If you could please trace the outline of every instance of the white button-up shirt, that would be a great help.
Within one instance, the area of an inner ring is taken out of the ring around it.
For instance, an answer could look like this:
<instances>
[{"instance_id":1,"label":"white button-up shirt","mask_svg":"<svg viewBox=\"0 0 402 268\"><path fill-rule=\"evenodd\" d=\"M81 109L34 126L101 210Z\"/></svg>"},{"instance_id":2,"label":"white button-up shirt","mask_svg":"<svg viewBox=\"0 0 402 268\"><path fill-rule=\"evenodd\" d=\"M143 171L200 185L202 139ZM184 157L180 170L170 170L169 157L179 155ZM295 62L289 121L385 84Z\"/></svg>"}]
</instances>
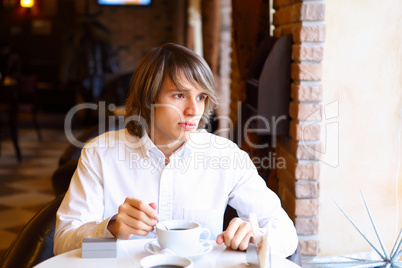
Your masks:
<instances>
[{"instance_id":1,"label":"white button-up shirt","mask_svg":"<svg viewBox=\"0 0 402 268\"><path fill-rule=\"evenodd\" d=\"M212 239L222 232L223 218L227 204L232 206L243 220L248 220L249 213L254 212L257 216L260 227L266 227L269 220L275 219L270 234L272 251L284 257L292 254L296 248L298 241L294 225L280 205L280 201L276 194L266 187L264 180L259 176L255 167L249 156L230 140L208 133L204 130L198 131L169 158L169 164L165 166L165 156L153 143L147 135L139 138L128 133L126 129L105 133L86 144L82 150L80 160L64 199L57 213L54 249L55 255L80 247L84 237L102 237L111 235L107 229L108 222L118 212L118 208L128 196L150 203L156 203L160 220L183 219L197 222L210 229ZM151 232L147 237L155 237L155 232ZM133 236L133 238L145 238L143 237Z\"/></svg>"}]
</instances>

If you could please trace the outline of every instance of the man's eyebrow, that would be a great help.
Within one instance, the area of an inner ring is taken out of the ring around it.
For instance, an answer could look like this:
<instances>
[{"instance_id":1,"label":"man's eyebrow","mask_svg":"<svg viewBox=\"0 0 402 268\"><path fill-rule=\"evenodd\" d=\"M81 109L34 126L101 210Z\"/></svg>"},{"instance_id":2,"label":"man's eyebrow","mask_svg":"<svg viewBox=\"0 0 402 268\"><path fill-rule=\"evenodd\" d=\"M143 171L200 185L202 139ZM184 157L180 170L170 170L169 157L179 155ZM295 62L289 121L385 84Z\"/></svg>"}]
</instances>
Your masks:
<instances>
[{"instance_id":1,"label":"man's eyebrow","mask_svg":"<svg viewBox=\"0 0 402 268\"><path fill-rule=\"evenodd\" d=\"M191 91L190 89L184 88L171 88L173 89L169 89L169 93L174 93L178 92L183 93L187 93ZM201 95L209 95L206 92L202 91L198 94Z\"/></svg>"},{"instance_id":2,"label":"man's eyebrow","mask_svg":"<svg viewBox=\"0 0 402 268\"><path fill-rule=\"evenodd\" d=\"M168 91L173 93L174 92L178 92L185 93L190 91L190 90L183 88L173 88Z\"/></svg>"}]
</instances>

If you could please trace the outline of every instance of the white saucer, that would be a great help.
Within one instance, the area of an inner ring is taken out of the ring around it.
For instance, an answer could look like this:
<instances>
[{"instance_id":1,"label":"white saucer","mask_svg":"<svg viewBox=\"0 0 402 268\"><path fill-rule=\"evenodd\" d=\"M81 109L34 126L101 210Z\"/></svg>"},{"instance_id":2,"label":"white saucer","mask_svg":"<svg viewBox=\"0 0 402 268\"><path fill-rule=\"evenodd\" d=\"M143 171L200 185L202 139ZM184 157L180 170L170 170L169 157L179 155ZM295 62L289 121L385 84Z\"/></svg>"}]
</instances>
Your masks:
<instances>
[{"instance_id":1,"label":"white saucer","mask_svg":"<svg viewBox=\"0 0 402 268\"><path fill-rule=\"evenodd\" d=\"M181 257L189 258L193 260L197 259L203 255L207 254L208 253L212 250L213 246L212 245L209 241L206 241L201 244L201 250L198 251L190 254L182 255L178 255ZM162 250L157 240L153 240L147 243L146 243L144 247L147 252L153 254L170 254L175 255L172 251L168 250Z\"/></svg>"}]
</instances>

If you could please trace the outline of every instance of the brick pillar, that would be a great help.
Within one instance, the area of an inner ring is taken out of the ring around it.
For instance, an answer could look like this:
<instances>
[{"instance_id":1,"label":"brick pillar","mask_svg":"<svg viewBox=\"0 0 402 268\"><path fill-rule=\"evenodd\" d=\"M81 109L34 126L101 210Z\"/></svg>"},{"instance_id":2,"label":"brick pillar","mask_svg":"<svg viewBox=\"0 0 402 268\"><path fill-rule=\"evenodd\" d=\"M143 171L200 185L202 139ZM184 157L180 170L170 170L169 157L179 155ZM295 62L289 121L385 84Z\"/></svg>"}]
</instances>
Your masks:
<instances>
[{"instance_id":1,"label":"brick pillar","mask_svg":"<svg viewBox=\"0 0 402 268\"><path fill-rule=\"evenodd\" d=\"M278 38L283 35L292 34L293 38L291 74L291 100L289 112L291 118L289 136L278 139L277 155L286 159L286 169L279 169L277 173L278 181L278 193L282 201L283 206L294 222L299 236L299 243L302 255L317 255L319 251L319 239L318 234L319 222L320 164L316 156L311 154L311 150L307 150L306 146L311 148L315 151L319 151L320 147L322 84L321 85L322 73L323 45L325 37L325 27L324 23L325 7L324 1L296 0L274 0L274 7L276 11L273 20L275 26L274 35Z\"/></svg>"}]
</instances>

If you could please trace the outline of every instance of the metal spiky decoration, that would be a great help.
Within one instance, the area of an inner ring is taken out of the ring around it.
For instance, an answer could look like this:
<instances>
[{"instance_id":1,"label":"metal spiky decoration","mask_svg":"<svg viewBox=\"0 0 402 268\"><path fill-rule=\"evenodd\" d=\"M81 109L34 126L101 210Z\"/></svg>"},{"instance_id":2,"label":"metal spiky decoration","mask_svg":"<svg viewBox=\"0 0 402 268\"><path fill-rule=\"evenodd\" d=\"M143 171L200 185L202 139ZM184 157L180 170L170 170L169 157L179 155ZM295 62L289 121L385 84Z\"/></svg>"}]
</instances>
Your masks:
<instances>
[{"instance_id":1,"label":"metal spiky decoration","mask_svg":"<svg viewBox=\"0 0 402 268\"><path fill-rule=\"evenodd\" d=\"M381 251L377 248L357 226L335 200L334 201L337 206L346 217L357 230L369 244L377 253L380 256L382 260L375 260L355 258L345 256L341 256L348 259L348 261L324 262L314 262L309 264L320 265L335 265L338 267L376 267L393 268L402 267L402 262L398 261L399 258L402 254L402 229L401 229L393 247L390 254L388 254L385 248L381 238L377 230L376 226L372 217L364 196L361 190L360 190L365 206L373 227L382 249Z\"/></svg>"}]
</instances>

